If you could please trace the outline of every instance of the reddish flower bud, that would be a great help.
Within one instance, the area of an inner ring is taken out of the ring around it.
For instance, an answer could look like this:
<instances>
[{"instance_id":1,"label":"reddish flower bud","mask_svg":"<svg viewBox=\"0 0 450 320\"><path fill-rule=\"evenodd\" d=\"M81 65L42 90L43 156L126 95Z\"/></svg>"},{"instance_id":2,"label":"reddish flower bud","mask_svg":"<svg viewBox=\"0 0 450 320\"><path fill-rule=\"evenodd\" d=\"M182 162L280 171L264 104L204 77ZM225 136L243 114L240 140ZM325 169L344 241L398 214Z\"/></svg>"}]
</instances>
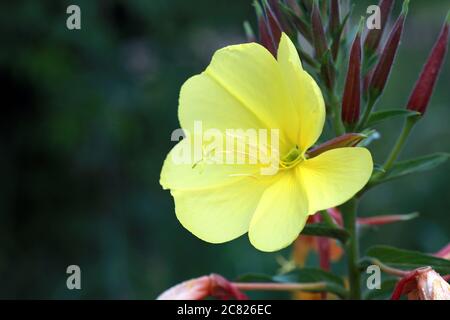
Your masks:
<instances>
[{"instance_id":1,"label":"reddish flower bud","mask_svg":"<svg viewBox=\"0 0 450 320\"><path fill-rule=\"evenodd\" d=\"M394 0L380 0L379 4L380 10L381 29L371 29L367 34L364 44L364 48L368 56L376 52L377 50L389 18L393 6Z\"/></svg>"},{"instance_id":2,"label":"reddish flower bud","mask_svg":"<svg viewBox=\"0 0 450 320\"><path fill-rule=\"evenodd\" d=\"M296 30L294 29L290 19L289 14L285 15L283 9L288 8L290 8L284 3L280 1L282 0L267 0L272 11L280 28L281 31L293 37L296 36Z\"/></svg>"},{"instance_id":3,"label":"reddish flower bud","mask_svg":"<svg viewBox=\"0 0 450 320\"><path fill-rule=\"evenodd\" d=\"M349 147L353 147L367 137L363 134L355 133L348 133L341 136L337 137L322 144L312 149L307 152L308 157L311 158L315 157L327 151L338 148Z\"/></svg>"},{"instance_id":4,"label":"reddish flower bud","mask_svg":"<svg viewBox=\"0 0 450 320\"><path fill-rule=\"evenodd\" d=\"M404 24L408 9L409 0L404 0L402 12L399 17L395 23L380 57L379 61L374 70L369 87L369 98L373 100L373 101L377 99L383 91L384 89L391 71L400 42L403 30Z\"/></svg>"},{"instance_id":5,"label":"reddish flower bud","mask_svg":"<svg viewBox=\"0 0 450 320\"><path fill-rule=\"evenodd\" d=\"M277 53L277 45L274 41L270 31L269 30L269 25L267 17L265 16L262 8L259 3L260 2L255 1L254 4L257 17L259 33L259 43L263 46L270 52L271 52L274 57L276 57Z\"/></svg>"},{"instance_id":6,"label":"reddish flower bud","mask_svg":"<svg viewBox=\"0 0 450 320\"><path fill-rule=\"evenodd\" d=\"M407 109L424 114L426 110L430 100L437 80L444 61L445 56L447 51L450 19L450 14L448 14L442 30L438 39L424 67L408 101Z\"/></svg>"},{"instance_id":7,"label":"reddish flower bud","mask_svg":"<svg viewBox=\"0 0 450 320\"><path fill-rule=\"evenodd\" d=\"M279 22L281 19L281 14L279 4L280 0L267 0L270 7L275 15Z\"/></svg>"},{"instance_id":8,"label":"reddish flower bud","mask_svg":"<svg viewBox=\"0 0 450 320\"><path fill-rule=\"evenodd\" d=\"M340 7L339 0L331 0L330 10L329 21L329 25L328 27L331 35L336 35L339 33L340 25Z\"/></svg>"},{"instance_id":9,"label":"reddish flower bud","mask_svg":"<svg viewBox=\"0 0 450 320\"><path fill-rule=\"evenodd\" d=\"M316 1L315 0L312 8L311 19L312 24L313 42L316 54L316 55L321 60L328 48L327 41L322 21L319 9Z\"/></svg>"},{"instance_id":10,"label":"reddish flower bud","mask_svg":"<svg viewBox=\"0 0 450 320\"><path fill-rule=\"evenodd\" d=\"M282 28L281 24L279 20L279 15L276 14L280 12L277 4L276 8L274 4L278 2L276 1L271 0L272 5L268 5L270 4L268 2L264 2L264 7L267 17L269 32L272 38L276 48L277 48L281 38L282 32Z\"/></svg>"},{"instance_id":11,"label":"reddish flower bud","mask_svg":"<svg viewBox=\"0 0 450 320\"><path fill-rule=\"evenodd\" d=\"M288 7L291 8L296 15L300 16L302 15L302 11L297 1L298 0L287 0L286 2Z\"/></svg>"},{"instance_id":12,"label":"reddish flower bud","mask_svg":"<svg viewBox=\"0 0 450 320\"><path fill-rule=\"evenodd\" d=\"M313 7L314 3L315 0L300 0L300 2L308 12L312 12L311 11Z\"/></svg>"},{"instance_id":13,"label":"reddish flower bud","mask_svg":"<svg viewBox=\"0 0 450 320\"><path fill-rule=\"evenodd\" d=\"M345 86L342 103L342 112L341 117L344 124L353 125L358 122L360 114L361 92L361 33L364 20L361 20L360 27L357 33L351 49L348 69Z\"/></svg>"},{"instance_id":14,"label":"reddish flower bud","mask_svg":"<svg viewBox=\"0 0 450 320\"><path fill-rule=\"evenodd\" d=\"M286 5L281 3L280 7L282 11L284 19L292 25L293 29L296 29L308 42L312 43L311 29L309 25L309 19L307 20L303 12L298 5L295 0L290 0Z\"/></svg>"},{"instance_id":15,"label":"reddish flower bud","mask_svg":"<svg viewBox=\"0 0 450 320\"><path fill-rule=\"evenodd\" d=\"M343 28L341 27L340 14L340 5L338 0L332 0L331 3L330 9L329 24L328 29L329 27L329 32L332 38L332 43L331 48L333 60L336 61L338 55Z\"/></svg>"}]
</instances>

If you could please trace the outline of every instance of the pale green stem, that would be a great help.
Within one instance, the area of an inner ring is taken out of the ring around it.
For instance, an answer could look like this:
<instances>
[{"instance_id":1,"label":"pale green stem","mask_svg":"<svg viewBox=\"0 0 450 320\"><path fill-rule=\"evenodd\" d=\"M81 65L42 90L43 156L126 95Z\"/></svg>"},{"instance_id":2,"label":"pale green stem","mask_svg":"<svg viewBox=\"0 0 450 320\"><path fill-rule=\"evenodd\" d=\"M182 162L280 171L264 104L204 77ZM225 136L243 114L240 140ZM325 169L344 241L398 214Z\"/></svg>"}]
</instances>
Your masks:
<instances>
[{"instance_id":1,"label":"pale green stem","mask_svg":"<svg viewBox=\"0 0 450 320\"><path fill-rule=\"evenodd\" d=\"M298 291L319 290L325 290L328 285L324 282L317 282L315 283L233 283L237 288L243 291Z\"/></svg>"},{"instance_id":2,"label":"pale green stem","mask_svg":"<svg viewBox=\"0 0 450 320\"><path fill-rule=\"evenodd\" d=\"M359 125L358 124L356 132L357 131L363 131L366 126L376 101L376 99L370 98L369 99L362 118Z\"/></svg>"},{"instance_id":3,"label":"pale green stem","mask_svg":"<svg viewBox=\"0 0 450 320\"><path fill-rule=\"evenodd\" d=\"M333 124L336 136L339 136L344 134L345 133L345 129L341 119L340 112L340 103L338 98L335 94L334 92L330 92L330 106L332 114Z\"/></svg>"},{"instance_id":4,"label":"pale green stem","mask_svg":"<svg viewBox=\"0 0 450 320\"><path fill-rule=\"evenodd\" d=\"M379 260L374 258L369 258L370 262L380 267L380 270L388 274L399 277L403 277L407 276L410 272L411 271L406 271L394 268L391 267L384 264L380 261Z\"/></svg>"},{"instance_id":5,"label":"pale green stem","mask_svg":"<svg viewBox=\"0 0 450 320\"><path fill-rule=\"evenodd\" d=\"M403 147L407 140L409 136L411 131L418 119L417 117L408 117L405 122L402 130L397 140L386 161L384 165L383 166L384 172L386 172L391 169L398 157L403 148Z\"/></svg>"}]
</instances>

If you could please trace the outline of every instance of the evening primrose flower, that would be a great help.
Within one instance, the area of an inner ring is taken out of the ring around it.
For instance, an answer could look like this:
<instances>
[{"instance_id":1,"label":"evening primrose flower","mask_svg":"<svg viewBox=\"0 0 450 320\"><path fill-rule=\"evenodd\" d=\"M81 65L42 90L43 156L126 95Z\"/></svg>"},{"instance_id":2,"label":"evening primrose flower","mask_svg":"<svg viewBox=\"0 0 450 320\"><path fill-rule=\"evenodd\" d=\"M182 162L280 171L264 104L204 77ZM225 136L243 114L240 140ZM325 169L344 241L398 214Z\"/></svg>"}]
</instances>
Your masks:
<instances>
[{"instance_id":1,"label":"evening primrose flower","mask_svg":"<svg viewBox=\"0 0 450 320\"><path fill-rule=\"evenodd\" d=\"M183 226L199 238L210 243L223 243L239 237L248 232L250 241L257 249L270 252L284 248L295 240L303 228L309 216L319 211L342 204L356 194L367 182L372 173L373 163L368 149L355 147L329 150L315 157L309 157L307 152L320 137L325 122L325 108L321 91L311 76L303 69L296 48L286 35L282 34L276 59L268 50L256 43L229 46L216 52L210 64L204 72L189 79L182 87L179 100L179 120L182 128L187 132L193 132L195 123L201 121L204 129L214 129L225 134L229 128L279 130L279 151L269 153L277 156L279 167L275 175L261 175L262 163L249 161L244 164L217 163L205 160L192 163L180 163L173 160L191 143L191 139L184 139L171 150L163 165L160 182L164 189L169 189L174 198L176 215ZM246 140L247 150L258 147L253 142ZM203 147L208 148L209 140L203 139Z\"/></svg>"}]
</instances>

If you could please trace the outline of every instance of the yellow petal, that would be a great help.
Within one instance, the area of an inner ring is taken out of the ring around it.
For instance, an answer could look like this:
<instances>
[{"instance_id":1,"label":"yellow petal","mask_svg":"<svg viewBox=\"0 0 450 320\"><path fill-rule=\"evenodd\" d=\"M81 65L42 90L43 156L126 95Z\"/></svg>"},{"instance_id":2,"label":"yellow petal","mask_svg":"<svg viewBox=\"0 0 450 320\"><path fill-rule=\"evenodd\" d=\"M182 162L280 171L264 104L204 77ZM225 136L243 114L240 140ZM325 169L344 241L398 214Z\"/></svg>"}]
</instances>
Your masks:
<instances>
[{"instance_id":1,"label":"yellow petal","mask_svg":"<svg viewBox=\"0 0 450 320\"><path fill-rule=\"evenodd\" d=\"M308 213L312 214L318 211L337 206L347 201L365 186L371 176L373 168L372 158L370 152L364 148L340 148L328 151L314 158L306 160L297 167L297 173L299 178L306 187L309 206Z\"/></svg>"},{"instance_id":2,"label":"yellow petal","mask_svg":"<svg viewBox=\"0 0 450 320\"><path fill-rule=\"evenodd\" d=\"M204 131L213 128L223 131L234 128L247 129L251 128L254 129L265 128L265 125L252 110L247 109L242 102L212 77L206 73L202 73L187 80L182 87L180 93L178 114L180 122L182 128L193 132L195 121L202 121Z\"/></svg>"},{"instance_id":3,"label":"yellow petal","mask_svg":"<svg viewBox=\"0 0 450 320\"><path fill-rule=\"evenodd\" d=\"M248 231L250 220L264 191L267 186L267 182L248 178L226 186L199 190L172 190L171 192L175 201L175 210L178 219L183 226L197 237L207 242L214 243L221 243L230 241L242 235Z\"/></svg>"},{"instance_id":4,"label":"yellow petal","mask_svg":"<svg viewBox=\"0 0 450 320\"><path fill-rule=\"evenodd\" d=\"M291 112L291 116L296 122L294 127L298 128L295 140L301 151L305 151L315 143L320 136L323 129L325 118L325 107L323 97L319 87L315 81L307 72L303 70L297 50L287 35L283 33L281 39L278 51L278 62L284 78L284 82L291 99L291 103L294 111Z\"/></svg>"},{"instance_id":5,"label":"yellow petal","mask_svg":"<svg viewBox=\"0 0 450 320\"><path fill-rule=\"evenodd\" d=\"M194 161L194 144L188 139L183 139L169 153L165 161L161 172L160 183L164 189L173 189L184 190L208 188L228 185L244 179L249 179L260 174L259 167L255 165L245 164L235 165L228 164L206 163L203 161ZM183 162L184 159L189 161Z\"/></svg>"},{"instance_id":6,"label":"yellow petal","mask_svg":"<svg viewBox=\"0 0 450 320\"><path fill-rule=\"evenodd\" d=\"M179 116L181 125L184 129L191 129L194 120L203 120L205 128L257 128L280 129L280 142L282 153L290 150L296 143L297 124L292 117L291 101L288 94L279 65L272 55L261 45L254 43L246 44L230 46L219 50L215 53L209 66L201 75L190 79L183 87L180 94Z\"/></svg>"},{"instance_id":7,"label":"yellow petal","mask_svg":"<svg viewBox=\"0 0 450 320\"><path fill-rule=\"evenodd\" d=\"M296 177L294 171L290 170L281 174L278 178L264 193L259 203L250 225L249 236L251 242L258 250L269 252L275 251L286 247L292 243L297 237L304 226L308 217L307 214L308 205L306 196L300 183Z\"/></svg>"},{"instance_id":8,"label":"yellow petal","mask_svg":"<svg viewBox=\"0 0 450 320\"><path fill-rule=\"evenodd\" d=\"M293 67L302 70L302 67L298 52L295 46L290 39L285 33L282 33L278 50L277 55L277 59L280 65L283 68L283 72L288 71L284 69Z\"/></svg>"}]
</instances>

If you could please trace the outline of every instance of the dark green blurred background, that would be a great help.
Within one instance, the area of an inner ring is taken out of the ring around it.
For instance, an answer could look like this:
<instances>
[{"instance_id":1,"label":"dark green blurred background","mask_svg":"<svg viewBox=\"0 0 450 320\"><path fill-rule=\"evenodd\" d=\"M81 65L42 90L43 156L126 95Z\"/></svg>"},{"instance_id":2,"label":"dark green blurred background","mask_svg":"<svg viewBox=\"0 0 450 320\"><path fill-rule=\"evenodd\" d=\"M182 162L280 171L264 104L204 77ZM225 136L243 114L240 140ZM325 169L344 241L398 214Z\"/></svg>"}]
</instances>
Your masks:
<instances>
[{"instance_id":1,"label":"dark green blurred background","mask_svg":"<svg viewBox=\"0 0 450 320\"><path fill-rule=\"evenodd\" d=\"M242 22L247 19L255 24L251 1L227 0L31 1L2 1L0 5L0 80L1 84L0 149L0 298L128 298L151 299L167 287L186 279L212 272L220 273L230 278L249 272L273 273L279 268L275 258L280 255L289 256L289 250L272 254L260 253L250 246L246 236L225 245L214 245L202 242L181 227L175 216L172 198L158 183L162 163L171 146L170 134L177 126L177 102L179 88L187 78L205 68L214 50L226 45L243 42ZM381 243L430 252L436 251L449 241L450 219L449 164L428 173L420 174L381 187L367 195L362 204L362 215L421 212L421 218L404 224L385 227L364 234L363 250L372 244ZM450 4L448 0L414 0L411 4L402 46L396 65L380 107L403 107L425 59L436 37ZM450 126L450 68L447 60L428 114L415 130L402 158L449 150ZM396 120L379 127L385 140L374 143L372 149L376 160L383 160L401 125L401 120ZM66 27L66 9L69 4L79 4L82 14L82 31L69 31ZM82 272L82 290L66 290L66 267L71 264L80 265ZM354 22L374 1L353 1L357 3Z\"/></svg>"}]
</instances>

